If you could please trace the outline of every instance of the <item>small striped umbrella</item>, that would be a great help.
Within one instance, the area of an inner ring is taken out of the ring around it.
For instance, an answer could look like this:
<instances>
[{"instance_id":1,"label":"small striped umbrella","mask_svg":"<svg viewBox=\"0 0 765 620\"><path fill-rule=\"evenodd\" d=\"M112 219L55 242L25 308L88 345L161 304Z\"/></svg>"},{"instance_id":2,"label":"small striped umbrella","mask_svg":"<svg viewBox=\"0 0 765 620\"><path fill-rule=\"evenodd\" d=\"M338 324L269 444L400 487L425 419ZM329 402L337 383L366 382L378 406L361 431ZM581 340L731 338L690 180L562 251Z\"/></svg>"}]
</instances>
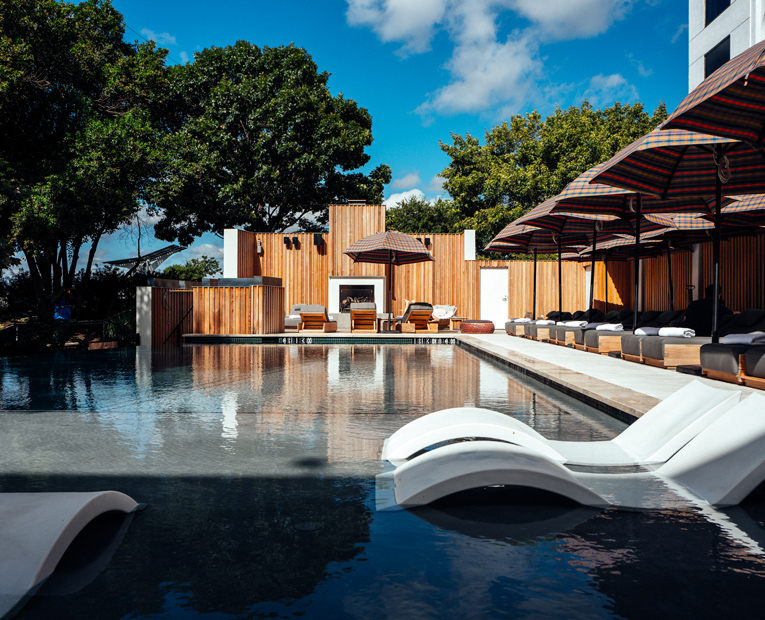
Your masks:
<instances>
[{"instance_id":1,"label":"small striped umbrella","mask_svg":"<svg viewBox=\"0 0 765 620\"><path fill-rule=\"evenodd\" d=\"M696 196L714 196L713 280L716 296L719 289L720 233L723 196L765 193L765 157L747 144L729 139L679 130L665 130L657 129L637 140L603 164L590 183L598 183L653 195L663 199ZM717 306L714 306L712 341L716 343L719 339L717 328Z\"/></svg>"},{"instance_id":2,"label":"small striped umbrella","mask_svg":"<svg viewBox=\"0 0 765 620\"><path fill-rule=\"evenodd\" d=\"M387 312L392 313L392 265L402 265L435 260L427 248L417 239L409 235L395 231L386 231L367 236L353 243L344 253L352 258L354 262L389 264L388 301Z\"/></svg>"},{"instance_id":3,"label":"small striped umbrella","mask_svg":"<svg viewBox=\"0 0 765 620\"><path fill-rule=\"evenodd\" d=\"M684 129L744 141L761 148L765 145L765 40L749 48L723 65L686 96L677 108L661 126L665 129Z\"/></svg>"}]
</instances>

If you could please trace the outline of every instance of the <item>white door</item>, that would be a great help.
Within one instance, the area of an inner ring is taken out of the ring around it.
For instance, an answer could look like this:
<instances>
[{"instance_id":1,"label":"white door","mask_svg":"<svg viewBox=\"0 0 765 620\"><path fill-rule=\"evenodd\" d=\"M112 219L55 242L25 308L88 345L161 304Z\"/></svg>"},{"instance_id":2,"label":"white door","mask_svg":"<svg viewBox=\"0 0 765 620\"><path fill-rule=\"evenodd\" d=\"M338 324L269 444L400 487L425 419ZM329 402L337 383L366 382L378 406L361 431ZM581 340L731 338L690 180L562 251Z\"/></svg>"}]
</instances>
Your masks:
<instances>
[{"instance_id":1,"label":"white door","mask_svg":"<svg viewBox=\"0 0 765 620\"><path fill-rule=\"evenodd\" d=\"M509 272L507 268L500 268L496 269L482 268L480 272L480 318L493 321L496 328L503 328L508 318L508 298Z\"/></svg>"}]
</instances>

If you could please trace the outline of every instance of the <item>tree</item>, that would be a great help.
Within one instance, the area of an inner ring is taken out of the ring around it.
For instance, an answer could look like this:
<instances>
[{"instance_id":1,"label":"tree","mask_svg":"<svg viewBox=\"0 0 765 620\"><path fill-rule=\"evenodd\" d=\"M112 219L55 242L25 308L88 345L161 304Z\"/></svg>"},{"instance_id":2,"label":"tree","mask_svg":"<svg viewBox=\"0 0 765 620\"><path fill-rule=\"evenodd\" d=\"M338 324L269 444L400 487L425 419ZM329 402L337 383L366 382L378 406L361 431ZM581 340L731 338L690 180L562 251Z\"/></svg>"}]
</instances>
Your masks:
<instances>
[{"instance_id":1,"label":"tree","mask_svg":"<svg viewBox=\"0 0 765 620\"><path fill-rule=\"evenodd\" d=\"M231 47L206 49L196 54L194 63L171 68L173 99L169 121L175 134L170 144L171 162L161 183L156 186L152 202L163 217L154 230L157 238L188 244L196 236L209 231L221 233L224 228L235 226L250 230L276 232L291 228L314 229L326 223L328 203L358 198L381 202L383 185L390 181L390 167L382 165L367 175L352 171L370 161L364 149L372 143L371 118L367 111L341 95L332 97L327 86L328 73L321 73L305 50L293 46L261 48L241 40Z\"/></svg>"},{"instance_id":2,"label":"tree","mask_svg":"<svg viewBox=\"0 0 765 620\"><path fill-rule=\"evenodd\" d=\"M24 253L41 314L45 313L56 290L72 286L82 244L91 243L86 281L101 237L120 228L139 209L148 180L158 174L159 156L163 151L154 113L165 92L164 51L154 49L153 43L135 45L124 42L123 19L107 0L89 0L77 4L47 0L0 0L0 237L6 237Z\"/></svg>"},{"instance_id":3,"label":"tree","mask_svg":"<svg viewBox=\"0 0 765 620\"><path fill-rule=\"evenodd\" d=\"M431 234L456 232L456 226L460 220L459 213L455 210L451 201L445 201L439 198L434 204L420 197L409 197L395 207L389 208L386 213L386 228L409 234L431 233Z\"/></svg>"},{"instance_id":4,"label":"tree","mask_svg":"<svg viewBox=\"0 0 765 620\"><path fill-rule=\"evenodd\" d=\"M164 274L173 279L192 281L200 281L205 277L214 275L220 272L220 263L215 259L203 255L200 259L190 259L183 265L173 265L166 267L163 271Z\"/></svg>"},{"instance_id":5,"label":"tree","mask_svg":"<svg viewBox=\"0 0 765 620\"><path fill-rule=\"evenodd\" d=\"M452 134L452 144L440 143L441 149L451 157L451 162L441 174L446 180L444 185L461 217L459 227L476 229L478 246L484 246L507 224L548 198L560 193L566 185L588 169L608 159L621 149L659 125L668 116L663 103L651 115L644 111L642 104L624 105L617 103L602 110L595 110L586 101L580 107L558 110L543 120L537 112L516 116L486 132L484 145L471 135Z\"/></svg>"}]
</instances>

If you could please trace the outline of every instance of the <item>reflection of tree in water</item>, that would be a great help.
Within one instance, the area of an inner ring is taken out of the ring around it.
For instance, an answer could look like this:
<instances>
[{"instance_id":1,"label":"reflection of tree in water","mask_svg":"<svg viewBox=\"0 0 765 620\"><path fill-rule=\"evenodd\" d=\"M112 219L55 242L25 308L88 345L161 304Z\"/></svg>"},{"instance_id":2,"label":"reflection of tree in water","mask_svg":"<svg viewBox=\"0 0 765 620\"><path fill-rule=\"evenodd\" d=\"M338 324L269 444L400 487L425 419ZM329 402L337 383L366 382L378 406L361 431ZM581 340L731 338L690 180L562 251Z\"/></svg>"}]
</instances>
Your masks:
<instances>
[{"instance_id":1,"label":"reflection of tree in water","mask_svg":"<svg viewBox=\"0 0 765 620\"><path fill-rule=\"evenodd\" d=\"M117 488L150 505L135 516L124 539L105 571L81 592L65 597L36 597L18 614L18 619L119 618L160 614L172 618L172 606L199 613L223 612L235 617L247 614L254 605L300 599L309 595L328 575L328 564L352 560L369 540L370 511L364 503L370 487L360 481L316 478L281 478L259 479L237 477L233 478L159 479L39 479L34 482L28 479L0 479L0 490L80 490L84 488Z\"/></svg>"}]
</instances>

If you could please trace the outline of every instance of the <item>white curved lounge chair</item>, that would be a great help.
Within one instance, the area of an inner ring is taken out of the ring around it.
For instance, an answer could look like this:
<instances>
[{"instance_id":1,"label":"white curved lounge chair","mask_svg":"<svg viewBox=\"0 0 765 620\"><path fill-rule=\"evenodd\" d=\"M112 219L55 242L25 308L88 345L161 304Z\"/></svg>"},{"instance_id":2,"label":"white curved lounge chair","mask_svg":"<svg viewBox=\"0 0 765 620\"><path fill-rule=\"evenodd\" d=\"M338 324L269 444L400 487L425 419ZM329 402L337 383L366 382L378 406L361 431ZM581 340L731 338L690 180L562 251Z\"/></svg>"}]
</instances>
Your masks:
<instances>
[{"instance_id":1,"label":"white curved lounge chair","mask_svg":"<svg viewBox=\"0 0 765 620\"><path fill-rule=\"evenodd\" d=\"M140 506L128 496L114 490L88 493L0 493L0 619L15 608L36 591L53 572L64 553L80 531L97 516L112 511L131 512Z\"/></svg>"},{"instance_id":2,"label":"white curved lounge chair","mask_svg":"<svg viewBox=\"0 0 765 620\"><path fill-rule=\"evenodd\" d=\"M395 500L400 507L411 507L425 504L459 491L493 485L514 485L532 487L553 492L589 506L658 509L694 505L730 506L739 503L765 478L765 396L753 394L726 412L686 444L663 465L654 470L635 473L593 473L571 470L548 456L525 447L492 441L462 442L428 452L378 477L378 483L392 480Z\"/></svg>"},{"instance_id":3,"label":"white curved lounge chair","mask_svg":"<svg viewBox=\"0 0 765 620\"><path fill-rule=\"evenodd\" d=\"M659 403L616 437L610 441L582 442L549 440L524 423L508 415L486 409L472 408L453 408L432 413L410 422L388 438L383 445L382 458L394 464L402 463L413 455L438 443L468 438L481 438L521 445L562 463L601 465L655 464L665 462L692 438L740 401L740 392L713 388L699 381L693 381Z\"/></svg>"}]
</instances>

